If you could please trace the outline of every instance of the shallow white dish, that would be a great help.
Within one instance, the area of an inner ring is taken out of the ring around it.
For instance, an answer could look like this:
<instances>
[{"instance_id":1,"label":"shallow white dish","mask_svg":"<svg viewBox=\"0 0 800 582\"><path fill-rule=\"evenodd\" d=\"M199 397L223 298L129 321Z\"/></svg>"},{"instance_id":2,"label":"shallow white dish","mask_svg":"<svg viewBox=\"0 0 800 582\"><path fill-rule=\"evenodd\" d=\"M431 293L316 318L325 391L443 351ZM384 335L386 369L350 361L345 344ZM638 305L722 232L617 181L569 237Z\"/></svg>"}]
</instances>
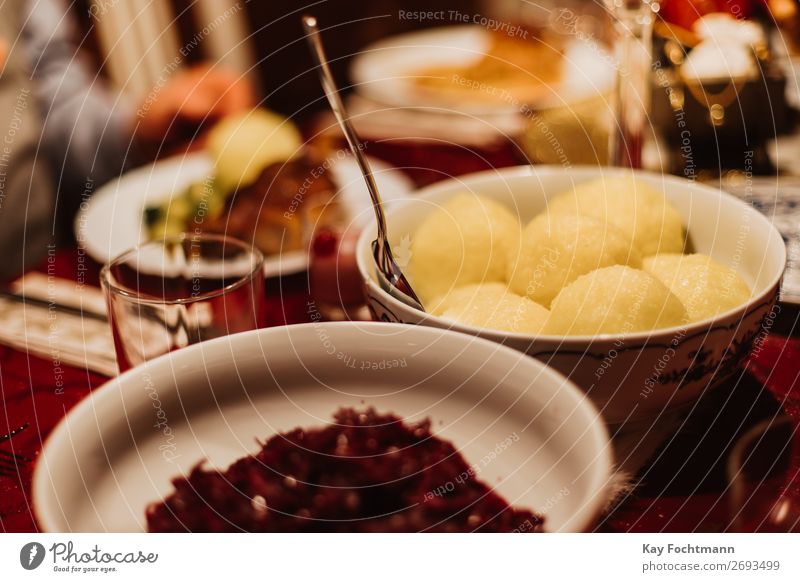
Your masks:
<instances>
[{"instance_id":1,"label":"shallow white dish","mask_svg":"<svg viewBox=\"0 0 800 582\"><path fill-rule=\"evenodd\" d=\"M440 112L450 109L454 111L484 115L504 113L519 113L523 104L499 101L495 104L487 104L485 99L470 99L468 89L454 98L439 97L418 91L412 81L424 68L445 66L460 67L472 65L481 59L490 48L491 34L483 26L455 25L397 35L367 46L353 60L350 67L350 76L357 91L364 96L384 104L400 107L431 108ZM552 86L551 97L545 97L538 103L525 104L535 108L562 105L566 103L606 94L613 88L615 74L610 56L599 46L590 42L572 40L567 42L564 52L564 78Z\"/></svg>"},{"instance_id":2,"label":"shallow white dish","mask_svg":"<svg viewBox=\"0 0 800 582\"><path fill-rule=\"evenodd\" d=\"M374 227L365 230L358 242L357 258L374 318L383 321L428 325L469 333L508 345L535 357L565 374L588 393L609 423L620 424L635 421L651 423L668 409L692 404L707 387L727 378L743 364L769 319L786 262L786 249L780 234L762 213L728 193L684 179L639 171L636 177L662 191L682 216L694 249L737 271L754 291L750 301L714 318L675 328L617 335L569 336L518 334L463 325L413 309L383 291L377 281L369 244L375 237ZM466 191L497 200L517 214L524 225L547 207L547 200L582 182L625 170L591 167L522 166L478 173L446 180L428 187L387 214L387 225L394 248L407 246L425 215L457 193Z\"/></svg>"},{"instance_id":3,"label":"shallow white dish","mask_svg":"<svg viewBox=\"0 0 800 582\"><path fill-rule=\"evenodd\" d=\"M481 467L480 477L514 505L543 510L548 530L577 531L590 528L607 502L612 447L599 415L580 391L560 374L514 350L471 336L429 328L373 323L329 323L272 328L221 338L180 350L125 373L95 391L71 411L47 440L33 477L33 502L38 522L46 532L141 531L145 526L145 507L172 491L171 480L205 458L211 466L226 467L234 460L259 450L256 440L297 427L317 427L328 423L334 410L343 406L368 406L412 420L431 417L434 433L455 443L469 463ZM520 437L484 466L483 457L512 435Z\"/></svg>"},{"instance_id":4,"label":"shallow white dish","mask_svg":"<svg viewBox=\"0 0 800 582\"><path fill-rule=\"evenodd\" d=\"M83 204L74 224L75 239L93 259L103 263L146 241L147 235L143 220L144 207L160 204L181 193L191 184L213 176L213 164L205 153L192 153L183 156L166 159L131 171L99 188L88 201ZM332 158L331 177L338 188L337 199L341 201L350 219L364 224L372 211L369 195L355 161L349 156ZM402 173L377 160L370 159L383 198L391 205L392 201L407 197L413 187L411 181ZM307 269L307 253L303 251L290 251L277 256L267 256L265 262L266 276L290 275Z\"/></svg>"}]
</instances>

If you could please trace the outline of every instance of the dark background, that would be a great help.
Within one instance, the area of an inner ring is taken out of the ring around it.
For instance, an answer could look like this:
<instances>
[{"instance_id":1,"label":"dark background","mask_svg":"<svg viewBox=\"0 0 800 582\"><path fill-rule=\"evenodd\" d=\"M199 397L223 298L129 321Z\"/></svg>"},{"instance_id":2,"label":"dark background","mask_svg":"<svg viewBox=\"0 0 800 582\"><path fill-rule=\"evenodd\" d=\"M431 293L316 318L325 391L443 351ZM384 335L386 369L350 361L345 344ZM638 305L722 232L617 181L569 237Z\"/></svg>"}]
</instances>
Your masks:
<instances>
[{"instance_id":1,"label":"dark background","mask_svg":"<svg viewBox=\"0 0 800 582\"><path fill-rule=\"evenodd\" d=\"M303 115L323 107L322 93L303 34L299 17L306 12L316 15L323 31L327 52L339 84L346 89L348 59L366 45L399 32L455 23L438 20L411 20L398 18L398 11L420 11L457 10L467 13L481 12L477 0L336 0L306 1L252 0L245 5L258 62L259 93L269 107L288 115L294 114L304 107ZM83 47L97 69L101 66L97 41L94 35L88 9L90 1L78 0L71 6L83 32L89 32ZM174 14L178 15L177 25L182 40L188 40L205 24L196 19L191 8L194 3L190 0L170 0ZM185 60L189 63L201 61L204 56L202 46L191 52Z\"/></svg>"}]
</instances>

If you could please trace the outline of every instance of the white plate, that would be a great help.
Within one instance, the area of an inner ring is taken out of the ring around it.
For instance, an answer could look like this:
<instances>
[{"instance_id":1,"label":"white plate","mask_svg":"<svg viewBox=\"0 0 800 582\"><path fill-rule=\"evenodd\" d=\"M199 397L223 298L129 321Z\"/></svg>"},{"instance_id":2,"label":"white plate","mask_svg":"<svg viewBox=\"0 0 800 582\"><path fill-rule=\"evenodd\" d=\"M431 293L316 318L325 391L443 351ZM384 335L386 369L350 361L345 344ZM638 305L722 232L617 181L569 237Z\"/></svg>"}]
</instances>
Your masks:
<instances>
[{"instance_id":1,"label":"white plate","mask_svg":"<svg viewBox=\"0 0 800 582\"><path fill-rule=\"evenodd\" d=\"M366 47L352 60L350 76L358 92L366 97L385 104L400 107L442 108L479 115L510 113L520 113L520 104L507 103L487 104L485 99L469 100L469 90L458 96L458 102L454 103L452 96L440 99L427 93L422 93L415 87L414 80L423 68L446 66L461 67L473 64L482 58L490 48L491 34L483 27L462 25L437 28L394 36ZM542 102L526 104L535 108L561 105L608 93L613 87L615 75L611 57L595 42L569 39L564 50L564 75L560 82L552 86L552 98L543 98Z\"/></svg>"},{"instance_id":2,"label":"white plate","mask_svg":"<svg viewBox=\"0 0 800 582\"><path fill-rule=\"evenodd\" d=\"M101 187L81 208L74 225L76 239L89 255L100 263L104 263L148 239L143 220L144 207L158 205L183 192L191 184L213 176L213 162L203 153L192 153L184 156L167 159L131 171ZM331 177L338 190L337 195L352 219L366 223L372 211L369 195L355 161L349 156L332 157ZM392 201L404 198L413 190L413 184L406 176L382 162L371 158L370 162L384 201L391 205ZM268 276L287 275L304 271L307 266L307 252L293 251L276 256L268 256L265 262L265 272Z\"/></svg>"},{"instance_id":3,"label":"white plate","mask_svg":"<svg viewBox=\"0 0 800 582\"><path fill-rule=\"evenodd\" d=\"M329 422L334 411L341 406L375 406L379 412L392 412L410 420L431 417L434 433L453 442L480 472L480 478L514 505L544 512L548 530L571 531L589 529L607 501L611 446L604 426L588 400L564 377L533 359L495 343L446 330L378 323L326 323L272 328L221 338L179 350L134 369L107 383L75 407L51 434L36 465L33 481L33 501L39 525L46 531L139 531L145 528L145 507L172 492L171 479L207 458L209 466L224 468L236 459L259 450L256 440L297 427L319 427ZM498 449L492 461L482 461Z\"/></svg>"}]
</instances>

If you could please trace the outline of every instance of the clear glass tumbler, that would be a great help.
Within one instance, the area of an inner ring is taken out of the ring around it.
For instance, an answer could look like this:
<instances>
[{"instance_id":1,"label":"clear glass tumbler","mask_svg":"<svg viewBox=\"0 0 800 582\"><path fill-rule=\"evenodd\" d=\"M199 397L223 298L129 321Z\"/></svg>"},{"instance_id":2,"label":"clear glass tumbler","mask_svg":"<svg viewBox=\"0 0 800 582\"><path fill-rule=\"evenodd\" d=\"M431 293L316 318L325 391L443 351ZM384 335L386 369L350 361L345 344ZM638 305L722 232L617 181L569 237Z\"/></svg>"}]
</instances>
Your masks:
<instances>
[{"instance_id":1,"label":"clear glass tumbler","mask_svg":"<svg viewBox=\"0 0 800 582\"><path fill-rule=\"evenodd\" d=\"M797 425L791 417L779 416L764 421L747 431L736 443L728 459L729 496L731 529L740 532L800 532L800 439Z\"/></svg>"},{"instance_id":2,"label":"clear glass tumbler","mask_svg":"<svg viewBox=\"0 0 800 582\"><path fill-rule=\"evenodd\" d=\"M103 267L100 278L105 293L120 372L171 351L202 341L257 328L263 325L265 304L263 285L263 255L249 244L233 238L218 235L185 233L149 242L123 253Z\"/></svg>"}]
</instances>

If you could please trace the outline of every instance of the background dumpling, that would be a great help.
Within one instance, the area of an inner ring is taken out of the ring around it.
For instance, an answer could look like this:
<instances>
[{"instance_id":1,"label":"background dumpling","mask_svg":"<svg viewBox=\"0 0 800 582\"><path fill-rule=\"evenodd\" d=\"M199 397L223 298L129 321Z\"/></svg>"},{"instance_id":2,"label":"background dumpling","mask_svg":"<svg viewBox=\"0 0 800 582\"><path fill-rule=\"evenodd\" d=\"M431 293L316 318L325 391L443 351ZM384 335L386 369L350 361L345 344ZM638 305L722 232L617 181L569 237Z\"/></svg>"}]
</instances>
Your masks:
<instances>
[{"instance_id":1,"label":"background dumpling","mask_svg":"<svg viewBox=\"0 0 800 582\"><path fill-rule=\"evenodd\" d=\"M227 117L215 125L209 133L206 143L206 150L214 161L215 169L215 182L221 193L227 193L253 183L265 168L273 163L284 162L298 155L302 149L303 138L296 126L289 120L264 109L255 109L242 114Z\"/></svg>"}]
</instances>

